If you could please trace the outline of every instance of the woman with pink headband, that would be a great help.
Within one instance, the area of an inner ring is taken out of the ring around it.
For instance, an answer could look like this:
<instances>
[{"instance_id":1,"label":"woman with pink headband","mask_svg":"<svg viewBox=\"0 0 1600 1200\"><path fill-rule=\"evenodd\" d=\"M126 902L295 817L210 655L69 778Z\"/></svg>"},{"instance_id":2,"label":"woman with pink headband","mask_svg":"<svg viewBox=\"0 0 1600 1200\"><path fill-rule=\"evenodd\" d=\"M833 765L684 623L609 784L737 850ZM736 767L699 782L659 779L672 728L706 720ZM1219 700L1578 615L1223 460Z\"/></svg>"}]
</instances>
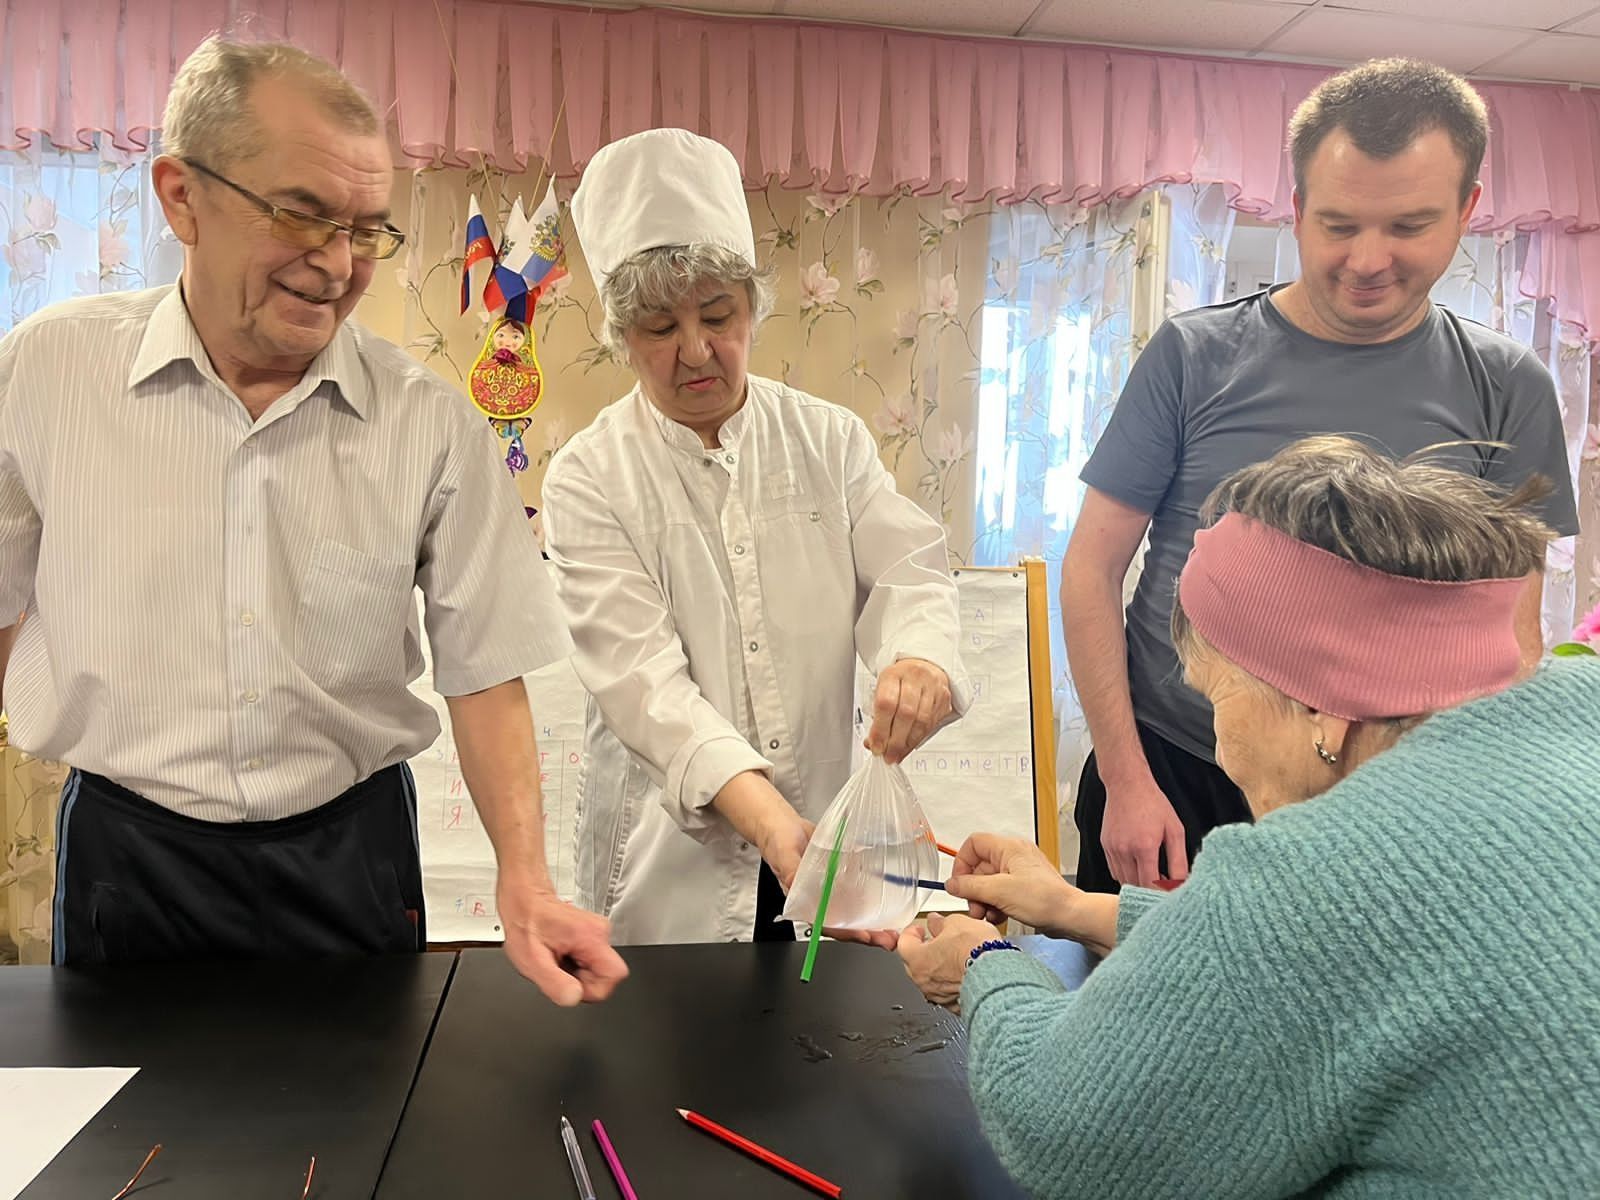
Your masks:
<instances>
[{"instance_id":1,"label":"woman with pink headband","mask_svg":"<svg viewBox=\"0 0 1600 1200\"><path fill-rule=\"evenodd\" d=\"M1066 885L1031 844L979 834L965 844L949 887L972 911L903 935L899 951L929 1000L961 1009L971 1031L970 1084L986 1132L1017 1181L1040 1198L1595 1196L1600 1173L1600 663L1556 658L1522 667L1512 619L1522 578L1542 563L1549 531L1527 512L1538 483L1506 496L1467 474L1425 462L1397 462L1345 437L1310 438L1232 476L1213 493L1178 588L1172 627L1187 681L1213 703L1220 765L1244 792L1257 823L1214 830L1188 882L1170 894L1125 886L1119 896L1091 895ZM1047 966L1009 945L990 922L1007 916L1109 953L1080 990L1068 994Z\"/></svg>"}]
</instances>

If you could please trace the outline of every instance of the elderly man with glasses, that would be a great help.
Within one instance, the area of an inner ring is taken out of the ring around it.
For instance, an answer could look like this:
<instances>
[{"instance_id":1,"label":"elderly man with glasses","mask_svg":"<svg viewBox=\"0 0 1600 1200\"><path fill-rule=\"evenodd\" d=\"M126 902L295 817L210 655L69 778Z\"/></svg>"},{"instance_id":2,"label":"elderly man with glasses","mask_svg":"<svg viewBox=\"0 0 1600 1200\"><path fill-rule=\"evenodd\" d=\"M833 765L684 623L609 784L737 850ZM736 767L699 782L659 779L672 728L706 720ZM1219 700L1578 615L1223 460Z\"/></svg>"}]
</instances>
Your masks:
<instances>
[{"instance_id":1,"label":"elderly man with glasses","mask_svg":"<svg viewBox=\"0 0 1600 1200\"><path fill-rule=\"evenodd\" d=\"M533 725L521 676L569 652L565 622L492 433L455 388L345 318L404 237L390 222L391 167L382 124L366 99L330 65L287 46L209 40L188 59L172 85L152 183L186 260L177 286L73 300L35 315L0 342L0 634L13 742L72 767L59 814L54 946L57 963L373 954L420 949L425 943L414 786L405 763L438 736L437 717L407 689L422 669L413 587L422 587L438 691L449 700L462 772L497 852L499 914L513 963L555 1001L602 1000L626 973L600 918L558 902L546 873Z\"/></svg>"}]
</instances>

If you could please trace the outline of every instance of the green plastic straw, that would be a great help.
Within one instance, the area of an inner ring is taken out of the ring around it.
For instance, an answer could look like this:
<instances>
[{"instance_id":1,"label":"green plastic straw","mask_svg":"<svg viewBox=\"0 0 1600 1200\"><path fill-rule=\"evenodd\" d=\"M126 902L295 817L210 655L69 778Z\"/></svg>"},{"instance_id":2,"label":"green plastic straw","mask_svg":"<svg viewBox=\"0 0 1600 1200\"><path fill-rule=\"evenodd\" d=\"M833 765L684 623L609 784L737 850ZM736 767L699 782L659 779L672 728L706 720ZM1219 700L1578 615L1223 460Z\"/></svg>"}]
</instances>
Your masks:
<instances>
[{"instance_id":1,"label":"green plastic straw","mask_svg":"<svg viewBox=\"0 0 1600 1200\"><path fill-rule=\"evenodd\" d=\"M821 938L825 915L830 899L839 861L846 822L841 820L834 844L831 850L818 908L802 970L801 976L802 982L810 982L819 943Z\"/></svg>"}]
</instances>

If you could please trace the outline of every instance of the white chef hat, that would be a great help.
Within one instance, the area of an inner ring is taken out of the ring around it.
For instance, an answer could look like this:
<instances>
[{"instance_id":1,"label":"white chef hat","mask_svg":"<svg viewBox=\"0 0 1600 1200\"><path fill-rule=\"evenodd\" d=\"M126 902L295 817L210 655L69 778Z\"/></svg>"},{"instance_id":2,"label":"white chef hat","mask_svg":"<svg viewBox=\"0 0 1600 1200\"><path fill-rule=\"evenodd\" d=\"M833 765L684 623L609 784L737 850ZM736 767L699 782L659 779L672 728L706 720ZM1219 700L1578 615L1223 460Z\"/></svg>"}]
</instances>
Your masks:
<instances>
[{"instance_id":1,"label":"white chef hat","mask_svg":"<svg viewBox=\"0 0 1600 1200\"><path fill-rule=\"evenodd\" d=\"M665 246L709 243L737 253L756 267L755 242L739 166L732 153L718 142L679 128L643 131L603 146L589 162L572 199L571 211L583 253L599 291L620 264L639 251Z\"/></svg>"}]
</instances>

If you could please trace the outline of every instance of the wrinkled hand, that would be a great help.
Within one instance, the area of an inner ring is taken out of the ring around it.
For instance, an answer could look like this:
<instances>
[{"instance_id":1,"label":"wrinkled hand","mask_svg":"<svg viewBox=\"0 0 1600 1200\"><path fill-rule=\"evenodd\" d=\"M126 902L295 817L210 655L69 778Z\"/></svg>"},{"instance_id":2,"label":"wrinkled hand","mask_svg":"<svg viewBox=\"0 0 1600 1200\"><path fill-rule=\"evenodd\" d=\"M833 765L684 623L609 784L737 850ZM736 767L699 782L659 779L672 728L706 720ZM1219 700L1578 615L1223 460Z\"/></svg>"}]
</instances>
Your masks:
<instances>
[{"instance_id":1,"label":"wrinkled hand","mask_svg":"<svg viewBox=\"0 0 1600 1200\"><path fill-rule=\"evenodd\" d=\"M985 941L999 938L999 931L990 924L959 915L945 916L934 914L928 918L926 934L915 925L901 933L897 949L911 979L929 1001L958 1013L960 990L971 951Z\"/></svg>"},{"instance_id":2,"label":"wrinkled hand","mask_svg":"<svg viewBox=\"0 0 1600 1200\"><path fill-rule=\"evenodd\" d=\"M952 697L948 674L930 661L905 657L884 670L879 674L873 708L873 722L865 742L867 750L882 755L887 763L896 764L922 744L933 731L952 712Z\"/></svg>"},{"instance_id":3,"label":"wrinkled hand","mask_svg":"<svg viewBox=\"0 0 1600 1200\"><path fill-rule=\"evenodd\" d=\"M609 944L609 923L603 918L560 900L547 883L502 878L497 886L497 907L505 933L505 953L520 973L534 983L546 997L563 1008L606 1000L630 972L620 956Z\"/></svg>"},{"instance_id":4,"label":"wrinkled hand","mask_svg":"<svg viewBox=\"0 0 1600 1200\"><path fill-rule=\"evenodd\" d=\"M1160 877L1159 855L1165 846L1168 878L1180 882L1188 876L1188 866L1185 831L1171 803L1152 780L1135 787L1108 788L1101 838L1111 872L1120 883L1152 888Z\"/></svg>"},{"instance_id":5,"label":"wrinkled hand","mask_svg":"<svg viewBox=\"0 0 1600 1200\"><path fill-rule=\"evenodd\" d=\"M970 836L960 849L946 890L949 895L968 901L969 916L994 923L1011 917L1051 936L1066 936L1071 924L1069 915L1073 902L1082 892L1066 882L1036 845L1024 839L981 833Z\"/></svg>"},{"instance_id":6,"label":"wrinkled hand","mask_svg":"<svg viewBox=\"0 0 1600 1200\"><path fill-rule=\"evenodd\" d=\"M801 860L814 832L814 823L794 815L769 828L758 847L764 860L773 871L786 895L790 891ZM890 950L896 949L898 931L871 931L833 928L824 926L823 933L834 940L864 943Z\"/></svg>"}]
</instances>

